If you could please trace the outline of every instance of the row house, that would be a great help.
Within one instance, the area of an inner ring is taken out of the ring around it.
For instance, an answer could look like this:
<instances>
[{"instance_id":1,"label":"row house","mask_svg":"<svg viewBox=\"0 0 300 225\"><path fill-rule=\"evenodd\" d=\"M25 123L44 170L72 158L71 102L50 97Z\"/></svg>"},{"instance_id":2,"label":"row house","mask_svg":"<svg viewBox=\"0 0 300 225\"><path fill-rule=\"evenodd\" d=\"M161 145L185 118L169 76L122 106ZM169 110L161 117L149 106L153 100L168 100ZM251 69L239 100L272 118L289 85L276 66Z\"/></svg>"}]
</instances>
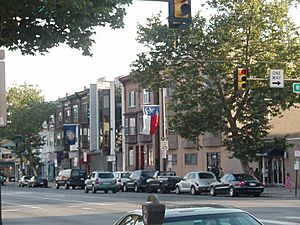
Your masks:
<instances>
[{"instance_id":1,"label":"row house","mask_svg":"<svg viewBox=\"0 0 300 225\"><path fill-rule=\"evenodd\" d=\"M198 143L185 139L181 137L173 131L169 129L167 118L173 113L166 107L172 96L172 90L166 89L155 92L150 92L143 88L128 76L119 78L122 85L123 104L122 102L124 132L123 153L123 170L151 169L160 170L172 170L181 176L191 171L211 171L214 167L221 166L224 172L243 172L241 164L239 160L232 158L230 153L223 146L223 136L221 132L216 134L206 133L198 138ZM268 138L282 137L288 134L288 142L293 145L286 152L282 149L265 149L258 156L258 161L250 164L254 169L258 169L261 175L261 180L267 184L276 185L283 185L285 174L290 172L295 178L296 174L295 169L300 159L300 142L299 129L296 125L299 119L299 110L293 107L291 110L284 112L283 117L276 117L269 121L273 127L270 132ZM160 121L159 128L154 135L142 135L143 125L142 116L142 105L160 105ZM163 144L166 140L168 144L167 151L165 149Z\"/></svg>"},{"instance_id":2,"label":"row house","mask_svg":"<svg viewBox=\"0 0 300 225\"><path fill-rule=\"evenodd\" d=\"M172 170L181 176L190 171L211 170L215 167L220 166L228 171L241 170L241 166L237 160L229 159L228 154L222 147L222 138L221 134L215 135L208 133L199 138L199 145L192 141L182 138L177 134L168 128L167 116L172 114L166 107L172 95L172 91L168 89L160 91L149 91L141 87L140 84L130 79L130 76L126 76L119 79L123 86L123 105L124 140L123 145L124 153L124 170L150 169L161 170ZM143 118L142 105L160 105L160 124L158 129L154 135L142 135L143 123ZM164 151L162 143L167 140L168 144L168 150ZM198 148L200 144L203 148Z\"/></svg>"}]
</instances>

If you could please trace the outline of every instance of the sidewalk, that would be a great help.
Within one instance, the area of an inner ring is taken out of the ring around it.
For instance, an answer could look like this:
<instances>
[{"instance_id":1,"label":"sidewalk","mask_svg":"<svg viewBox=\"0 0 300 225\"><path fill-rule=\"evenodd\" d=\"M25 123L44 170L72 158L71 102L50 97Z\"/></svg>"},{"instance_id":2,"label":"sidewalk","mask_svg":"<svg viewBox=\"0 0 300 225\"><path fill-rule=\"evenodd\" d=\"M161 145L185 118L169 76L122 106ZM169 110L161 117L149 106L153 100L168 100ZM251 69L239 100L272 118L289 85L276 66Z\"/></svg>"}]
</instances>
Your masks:
<instances>
[{"instance_id":1,"label":"sidewalk","mask_svg":"<svg viewBox=\"0 0 300 225\"><path fill-rule=\"evenodd\" d=\"M282 186L266 186L264 192L263 191L262 196L270 197L283 198L293 198L300 199L300 189L298 186L297 192L297 196L295 196L295 191L294 187L291 191Z\"/></svg>"}]
</instances>

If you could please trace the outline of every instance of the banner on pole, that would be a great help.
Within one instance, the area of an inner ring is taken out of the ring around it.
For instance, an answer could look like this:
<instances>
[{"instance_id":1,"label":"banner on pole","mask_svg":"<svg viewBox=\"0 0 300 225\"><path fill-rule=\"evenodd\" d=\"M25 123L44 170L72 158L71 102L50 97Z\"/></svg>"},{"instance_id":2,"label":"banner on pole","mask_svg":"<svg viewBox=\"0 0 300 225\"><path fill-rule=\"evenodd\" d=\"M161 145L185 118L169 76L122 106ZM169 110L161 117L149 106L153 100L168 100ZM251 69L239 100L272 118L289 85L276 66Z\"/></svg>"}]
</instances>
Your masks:
<instances>
[{"instance_id":1,"label":"banner on pole","mask_svg":"<svg viewBox=\"0 0 300 225\"><path fill-rule=\"evenodd\" d=\"M64 132L64 136L65 144L68 145L75 145L76 141L76 124L64 124L63 127Z\"/></svg>"},{"instance_id":2,"label":"banner on pole","mask_svg":"<svg viewBox=\"0 0 300 225\"><path fill-rule=\"evenodd\" d=\"M143 127L142 134L147 135L151 135L155 134L156 128L158 127L159 123L159 105L144 105L142 106L143 110Z\"/></svg>"}]
</instances>

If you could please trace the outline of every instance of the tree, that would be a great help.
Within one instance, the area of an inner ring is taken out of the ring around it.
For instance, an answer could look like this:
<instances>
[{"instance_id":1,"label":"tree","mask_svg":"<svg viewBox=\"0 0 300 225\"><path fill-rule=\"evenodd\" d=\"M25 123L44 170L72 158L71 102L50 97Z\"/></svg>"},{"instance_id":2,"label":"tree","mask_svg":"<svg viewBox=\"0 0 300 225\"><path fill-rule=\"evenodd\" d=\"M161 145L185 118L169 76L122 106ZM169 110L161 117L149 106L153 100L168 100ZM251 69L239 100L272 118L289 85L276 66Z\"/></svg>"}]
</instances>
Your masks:
<instances>
[{"instance_id":1,"label":"tree","mask_svg":"<svg viewBox=\"0 0 300 225\"><path fill-rule=\"evenodd\" d=\"M175 112L170 120L174 130L183 137L193 140L205 132L215 133L221 131L224 135L224 147L231 152L232 156L240 160L245 171L249 171L249 162L256 160L256 155L265 145L264 139L271 128L268 117L280 116L283 111L288 109L300 101L298 96L291 92L291 83L280 89L270 89L268 69L284 69L285 78L299 78L300 74L300 40L299 29L288 16L288 10L295 1L285 1L249 0L245 1L227 0L212 0L207 2L217 13L207 22L201 15L196 15L190 28L185 30L170 30L162 23L159 15L149 19L146 26L139 26L137 40L149 49L139 54L137 60L132 63L132 77L146 87L150 87L155 90L162 87L168 87L173 89L172 100L168 107ZM234 89L233 72L236 66L246 65L251 78L248 89L243 92L236 93Z\"/></svg>"},{"instance_id":2,"label":"tree","mask_svg":"<svg viewBox=\"0 0 300 225\"><path fill-rule=\"evenodd\" d=\"M9 140L14 140L18 147L15 149L16 157L22 161L20 162L28 163L32 171L37 175L37 171L36 168L41 165L39 154L40 154L39 150L45 143L44 138L41 134L42 125L44 121L49 121L50 117L55 111L55 106L51 103L45 102L40 90L30 85L25 84L18 86L14 86L10 88L7 95L8 107L8 120L9 122L6 127L0 129L0 136Z\"/></svg>"},{"instance_id":3,"label":"tree","mask_svg":"<svg viewBox=\"0 0 300 225\"><path fill-rule=\"evenodd\" d=\"M114 29L123 27L123 19L126 13L124 6L131 4L133 0L67 0L63 1L51 0L10 0L1 3L0 14L0 47L6 47L10 50L14 50L19 49L24 54L29 54L34 55L38 52L43 53L48 52L48 49L57 46L61 43L66 43L72 48L81 49L84 55L90 55L90 48L94 41L91 37L95 32L95 27L109 25Z\"/></svg>"}]
</instances>

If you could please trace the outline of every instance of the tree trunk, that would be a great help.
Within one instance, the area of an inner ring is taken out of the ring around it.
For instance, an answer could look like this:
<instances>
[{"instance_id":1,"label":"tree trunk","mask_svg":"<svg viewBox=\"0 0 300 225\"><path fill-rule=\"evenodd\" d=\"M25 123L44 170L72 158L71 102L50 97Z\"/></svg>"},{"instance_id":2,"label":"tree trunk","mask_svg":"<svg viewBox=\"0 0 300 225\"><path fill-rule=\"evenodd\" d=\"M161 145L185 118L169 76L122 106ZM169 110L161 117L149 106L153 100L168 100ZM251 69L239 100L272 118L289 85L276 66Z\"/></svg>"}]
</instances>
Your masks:
<instances>
[{"instance_id":1,"label":"tree trunk","mask_svg":"<svg viewBox=\"0 0 300 225\"><path fill-rule=\"evenodd\" d=\"M248 173L250 169L250 168L248 160L244 159L242 159L240 160L242 167L244 173Z\"/></svg>"}]
</instances>

